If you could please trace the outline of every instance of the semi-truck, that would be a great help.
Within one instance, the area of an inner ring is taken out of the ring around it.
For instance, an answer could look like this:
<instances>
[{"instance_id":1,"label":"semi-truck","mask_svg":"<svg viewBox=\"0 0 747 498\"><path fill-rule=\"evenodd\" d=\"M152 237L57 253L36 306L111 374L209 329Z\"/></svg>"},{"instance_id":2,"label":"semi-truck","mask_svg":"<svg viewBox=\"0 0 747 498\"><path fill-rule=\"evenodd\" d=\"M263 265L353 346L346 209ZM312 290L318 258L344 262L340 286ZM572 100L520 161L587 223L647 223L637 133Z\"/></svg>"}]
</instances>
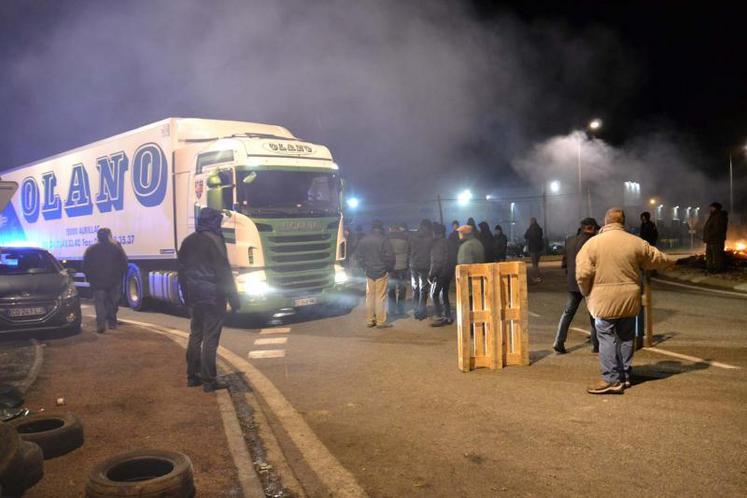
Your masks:
<instances>
[{"instance_id":1,"label":"semi-truck","mask_svg":"<svg viewBox=\"0 0 747 498\"><path fill-rule=\"evenodd\" d=\"M335 303L347 279L342 263L346 255L341 204L343 184L340 171L327 147L299 139L282 126L236 121L189 118L169 118L1 173L3 180L18 183L18 191L0 215L0 244L33 244L49 250L68 267L75 269L76 284L83 293L88 286L80 267L85 249L96 241L97 229L108 226L129 257L129 266L123 281L123 298L130 307L138 311L154 301L184 304L177 277L177 254L181 241L194 230L199 210L208 206L223 211L222 229L244 312L256 314L289 313L300 307Z\"/></svg>"}]
</instances>

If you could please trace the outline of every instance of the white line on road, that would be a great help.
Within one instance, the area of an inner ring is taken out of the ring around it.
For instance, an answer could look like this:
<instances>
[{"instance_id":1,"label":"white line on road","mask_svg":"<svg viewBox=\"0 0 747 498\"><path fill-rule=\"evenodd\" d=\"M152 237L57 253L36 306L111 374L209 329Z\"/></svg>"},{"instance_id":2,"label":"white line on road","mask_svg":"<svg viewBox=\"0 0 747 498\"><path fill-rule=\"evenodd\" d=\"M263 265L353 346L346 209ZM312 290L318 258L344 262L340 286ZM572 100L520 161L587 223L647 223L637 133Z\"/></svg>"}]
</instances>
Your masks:
<instances>
[{"instance_id":1,"label":"white line on road","mask_svg":"<svg viewBox=\"0 0 747 498\"><path fill-rule=\"evenodd\" d=\"M741 369L741 367L728 364L716 361L713 361L693 356L676 353L654 347L645 347L646 350L656 353L690 361L696 363L705 363L711 366L727 369ZM570 330L578 332L587 336L590 336L590 332L586 330L575 327L570 327Z\"/></svg>"},{"instance_id":2,"label":"white line on road","mask_svg":"<svg viewBox=\"0 0 747 498\"><path fill-rule=\"evenodd\" d=\"M656 278L652 278L652 281L663 284L673 286L686 288L705 292L721 294L747 299L747 293L735 292L723 290L716 289L706 288L699 286L685 284Z\"/></svg>"},{"instance_id":3,"label":"white line on road","mask_svg":"<svg viewBox=\"0 0 747 498\"><path fill-rule=\"evenodd\" d=\"M289 333L291 329L288 327L278 327L274 328L265 328L261 329L260 334L264 335L269 334L280 334Z\"/></svg>"},{"instance_id":4,"label":"white line on road","mask_svg":"<svg viewBox=\"0 0 747 498\"><path fill-rule=\"evenodd\" d=\"M248 357L254 359L279 358L285 357L287 351L283 350L256 350L249 352Z\"/></svg>"},{"instance_id":5,"label":"white line on road","mask_svg":"<svg viewBox=\"0 0 747 498\"><path fill-rule=\"evenodd\" d=\"M272 337L270 338L259 338L253 343L256 345L266 345L283 344L287 343L288 339L287 337Z\"/></svg>"}]
</instances>

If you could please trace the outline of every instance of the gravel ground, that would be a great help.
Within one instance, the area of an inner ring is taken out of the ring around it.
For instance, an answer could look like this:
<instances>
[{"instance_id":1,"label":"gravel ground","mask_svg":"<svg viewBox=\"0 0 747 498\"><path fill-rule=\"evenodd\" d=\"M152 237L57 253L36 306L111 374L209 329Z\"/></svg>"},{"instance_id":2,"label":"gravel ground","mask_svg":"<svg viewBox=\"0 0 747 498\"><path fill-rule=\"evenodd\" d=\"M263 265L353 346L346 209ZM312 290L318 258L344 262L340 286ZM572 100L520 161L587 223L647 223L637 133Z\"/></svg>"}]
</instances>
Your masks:
<instances>
[{"instance_id":1,"label":"gravel ground","mask_svg":"<svg viewBox=\"0 0 747 498\"><path fill-rule=\"evenodd\" d=\"M27 406L35 410L43 408L48 412L69 411L78 415L84 423L85 445L66 455L45 461L43 480L24 495L29 498L51 497L58 498L82 496L89 471L96 463L115 454L141 448L154 448L174 450L185 453L192 459L198 496L214 497L241 496L236 470L228 450L215 395L203 393L200 388L186 388L184 369L184 350L169 339L126 325L100 336L92 332L94 326L89 321L81 334L47 342L45 361L36 383L27 393ZM55 400L60 397L65 398L65 407L55 407Z\"/></svg>"}]
</instances>

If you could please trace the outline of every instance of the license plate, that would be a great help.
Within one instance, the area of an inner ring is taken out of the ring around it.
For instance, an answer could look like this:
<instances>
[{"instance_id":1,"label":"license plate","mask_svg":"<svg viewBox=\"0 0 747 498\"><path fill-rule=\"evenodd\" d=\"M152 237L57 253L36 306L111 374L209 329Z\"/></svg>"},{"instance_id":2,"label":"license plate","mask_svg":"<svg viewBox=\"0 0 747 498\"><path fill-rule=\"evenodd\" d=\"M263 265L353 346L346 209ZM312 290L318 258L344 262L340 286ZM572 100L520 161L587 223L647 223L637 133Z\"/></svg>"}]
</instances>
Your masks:
<instances>
[{"instance_id":1,"label":"license plate","mask_svg":"<svg viewBox=\"0 0 747 498\"><path fill-rule=\"evenodd\" d=\"M23 317L43 315L47 310L43 307L28 307L26 308L14 308L9 310L8 315L11 317Z\"/></svg>"},{"instance_id":2,"label":"license plate","mask_svg":"<svg viewBox=\"0 0 747 498\"><path fill-rule=\"evenodd\" d=\"M312 297L308 297L306 298L299 298L294 300L294 306L298 307L301 306L305 306L312 305L316 303L316 298Z\"/></svg>"}]
</instances>

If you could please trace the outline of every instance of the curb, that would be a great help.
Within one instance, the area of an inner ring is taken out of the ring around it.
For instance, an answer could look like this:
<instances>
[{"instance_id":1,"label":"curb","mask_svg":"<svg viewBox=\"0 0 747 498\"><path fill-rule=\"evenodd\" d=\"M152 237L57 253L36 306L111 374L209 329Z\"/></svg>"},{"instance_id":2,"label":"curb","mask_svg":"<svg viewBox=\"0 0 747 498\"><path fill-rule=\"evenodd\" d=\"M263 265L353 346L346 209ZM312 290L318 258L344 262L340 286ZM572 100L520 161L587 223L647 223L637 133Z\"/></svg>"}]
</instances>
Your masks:
<instances>
[{"instance_id":1,"label":"curb","mask_svg":"<svg viewBox=\"0 0 747 498\"><path fill-rule=\"evenodd\" d=\"M30 339L34 348L34 360L30 369L25 379L17 386L24 395L36 380L40 372L43 362L43 346L35 339Z\"/></svg>"},{"instance_id":2,"label":"curb","mask_svg":"<svg viewBox=\"0 0 747 498\"><path fill-rule=\"evenodd\" d=\"M706 290L719 291L727 291L731 293L743 295L747 298L747 283L739 283L735 284L731 282L727 282L721 279L711 277L704 275L689 275L685 277L677 273L670 272L664 273L660 272L654 279L664 282L680 283Z\"/></svg>"}]
</instances>

